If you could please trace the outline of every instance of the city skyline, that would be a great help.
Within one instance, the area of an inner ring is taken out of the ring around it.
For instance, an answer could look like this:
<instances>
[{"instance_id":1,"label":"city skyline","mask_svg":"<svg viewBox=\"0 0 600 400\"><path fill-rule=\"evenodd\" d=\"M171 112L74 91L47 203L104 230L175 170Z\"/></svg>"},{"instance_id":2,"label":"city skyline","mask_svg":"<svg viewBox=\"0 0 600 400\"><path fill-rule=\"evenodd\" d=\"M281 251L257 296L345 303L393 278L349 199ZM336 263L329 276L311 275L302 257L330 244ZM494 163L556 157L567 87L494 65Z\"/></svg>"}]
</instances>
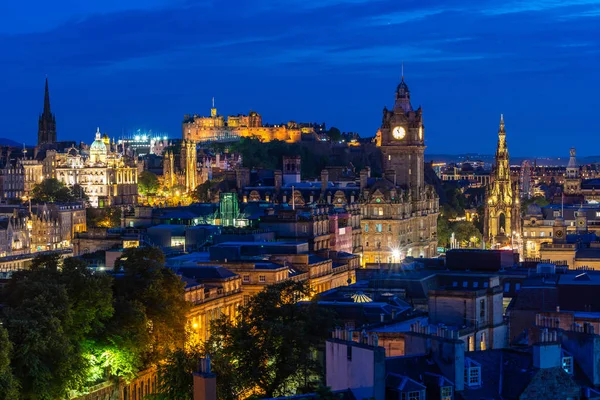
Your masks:
<instances>
[{"instance_id":1,"label":"city skyline","mask_svg":"<svg viewBox=\"0 0 600 400\"><path fill-rule=\"evenodd\" d=\"M284 8L273 2L229 5L157 1L105 2L101 5L76 4L56 6L33 1L34 14L20 4L4 5L0 41L9 57L1 67L7 81L1 107L6 126L2 137L34 144L37 118L42 111L44 78L48 75L59 140L89 140L98 125L112 137L135 128L155 129L177 138L184 113L209 114L212 96L221 114L247 113L251 109L260 112L267 123L294 121L325 122L344 131L358 131L363 137L374 136L381 119L381 109L393 103L393 88L399 82L402 62L415 105L422 105L427 115L425 120L427 153L493 152L499 115L504 112L510 156L567 156L569 147L576 146L581 157L593 155L596 142L593 95L600 87L592 72L598 68L600 1L484 3L474 6L466 2L406 3L401 10L396 2L336 1L308 3L294 2Z\"/></svg>"}]
</instances>

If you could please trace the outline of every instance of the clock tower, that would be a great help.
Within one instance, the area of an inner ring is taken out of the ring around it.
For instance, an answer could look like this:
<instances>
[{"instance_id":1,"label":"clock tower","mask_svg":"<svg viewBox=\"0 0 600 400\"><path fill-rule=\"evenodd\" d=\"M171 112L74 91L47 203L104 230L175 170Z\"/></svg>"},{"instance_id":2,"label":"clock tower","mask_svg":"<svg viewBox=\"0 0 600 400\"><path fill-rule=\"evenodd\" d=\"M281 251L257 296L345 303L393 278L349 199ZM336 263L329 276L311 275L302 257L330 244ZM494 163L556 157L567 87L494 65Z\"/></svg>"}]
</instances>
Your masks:
<instances>
[{"instance_id":1,"label":"clock tower","mask_svg":"<svg viewBox=\"0 0 600 400\"><path fill-rule=\"evenodd\" d=\"M413 110L410 100L410 92L403 76L396 90L395 103L392 111L384 107L382 123L380 130L380 144L383 158L382 162L384 174L390 171L395 173L397 184L411 190L413 198L417 198L423 191L425 187L424 178L424 128L422 118L422 109Z\"/></svg>"}]
</instances>

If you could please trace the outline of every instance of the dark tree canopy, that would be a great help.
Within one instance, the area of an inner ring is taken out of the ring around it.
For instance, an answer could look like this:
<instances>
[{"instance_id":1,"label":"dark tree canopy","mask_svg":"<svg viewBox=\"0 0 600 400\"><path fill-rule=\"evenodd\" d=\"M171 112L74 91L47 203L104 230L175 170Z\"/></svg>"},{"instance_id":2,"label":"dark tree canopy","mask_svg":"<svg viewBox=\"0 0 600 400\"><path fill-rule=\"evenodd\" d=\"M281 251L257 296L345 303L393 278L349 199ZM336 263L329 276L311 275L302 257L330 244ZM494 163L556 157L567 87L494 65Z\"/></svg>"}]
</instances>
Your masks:
<instances>
[{"instance_id":1,"label":"dark tree canopy","mask_svg":"<svg viewBox=\"0 0 600 400\"><path fill-rule=\"evenodd\" d=\"M316 303L298 304L298 300L310 297L310 290L306 283L289 281L278 284L271 285L251 299L247 305L241 308L237 318L232 322L224 317L212 324L210 338L206 344L206 350L211 356L214 370L218 377L218 398L223 399L235 399L240 394L254 388L259 389L261 397L272 397L310 391L317 387L322 374L316 355L317 348L323 344L335 323L329 312L317 307Z\"/></svg>"},{"instance_id":2,"label":"dark tree canopy","mask_svg":"<svg viewBox=\"0 0 600 400\"><path fill-rule=\"evenodd\" d=\"M31 197L32 201L40 203L61 202L70 202L75 201L78 197L73 194L71 190L60 181L54 178L46 178L40 183L34 186L31 193ZM80 199L84 195L79 195Z\"/></svg>"}]
</instances>

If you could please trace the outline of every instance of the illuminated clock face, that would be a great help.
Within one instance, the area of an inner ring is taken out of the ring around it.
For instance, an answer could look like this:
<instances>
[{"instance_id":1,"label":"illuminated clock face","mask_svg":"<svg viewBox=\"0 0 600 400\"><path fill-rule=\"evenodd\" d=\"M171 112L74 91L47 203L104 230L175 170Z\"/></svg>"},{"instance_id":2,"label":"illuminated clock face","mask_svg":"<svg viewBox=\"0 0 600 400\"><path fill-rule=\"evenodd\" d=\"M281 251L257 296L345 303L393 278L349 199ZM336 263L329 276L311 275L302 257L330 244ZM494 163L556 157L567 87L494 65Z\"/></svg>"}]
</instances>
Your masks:
<instances>
[{"instance_id":1,"label":"illuminated clock face","mask_svg":"<svg viewBox=\"0 0 600 400\"><path fill-rule=\"evenodd\" d=\"M555 235L557 236L555 237L561 238L563 236L563 232L560 230L558 230Z\"/></svg>"},{"instance_id":2,"label":"illuminated clock face","mask_svg":"<svg viewBox=\"0 0 600 400\"><path fill-rule=\"evenodd\" d=\"M422 140L423 138L423 128L421 125L419 128L419 140Z\"/></svg>"},{"instance_id":3,"label":"illuminated clock face","mask_svg":"<svg viewBox=\"0 0 600 400\"><path fill-rule=\"evenodd\" d=\"M398 126L393 129L393 137L398 140L399 140L403 139L406 135L406 132L404 128L400 126Z\"/></svg>"}]
</instances>

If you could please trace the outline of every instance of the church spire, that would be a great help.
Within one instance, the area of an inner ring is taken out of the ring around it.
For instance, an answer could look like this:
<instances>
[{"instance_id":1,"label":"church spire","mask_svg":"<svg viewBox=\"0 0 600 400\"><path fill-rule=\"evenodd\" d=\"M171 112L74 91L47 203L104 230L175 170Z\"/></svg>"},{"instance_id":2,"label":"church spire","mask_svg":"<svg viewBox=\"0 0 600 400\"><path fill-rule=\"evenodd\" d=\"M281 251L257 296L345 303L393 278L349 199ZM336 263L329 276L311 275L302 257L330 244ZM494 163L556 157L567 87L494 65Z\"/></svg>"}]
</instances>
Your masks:
<instances>
[{"instance_id":1,"label":"church spire","mask_svg":"<svg viewBox=\"0 0 600 400\"><path fill-rule=\"evenodd\" d=\"M45 84L45 88L44 107L43 112L44 116L52 115L51 114L50 102L49 89L48 83L48 79L46 76Z\"/></svg>"},{"instance_id":2,"label":"church spire","mask_svg":"<svg viewBox=\"0 0 600 400\"><path fill-rule=\"evenodd\" d=\"M48 79L46 76L45 87L43 113L40 115L38 123L38 146L49 144L54 144L56 141L56 127L55 116L51 113L50 102L49 87L48 83Z\"/></svg>"}]
</instances>

